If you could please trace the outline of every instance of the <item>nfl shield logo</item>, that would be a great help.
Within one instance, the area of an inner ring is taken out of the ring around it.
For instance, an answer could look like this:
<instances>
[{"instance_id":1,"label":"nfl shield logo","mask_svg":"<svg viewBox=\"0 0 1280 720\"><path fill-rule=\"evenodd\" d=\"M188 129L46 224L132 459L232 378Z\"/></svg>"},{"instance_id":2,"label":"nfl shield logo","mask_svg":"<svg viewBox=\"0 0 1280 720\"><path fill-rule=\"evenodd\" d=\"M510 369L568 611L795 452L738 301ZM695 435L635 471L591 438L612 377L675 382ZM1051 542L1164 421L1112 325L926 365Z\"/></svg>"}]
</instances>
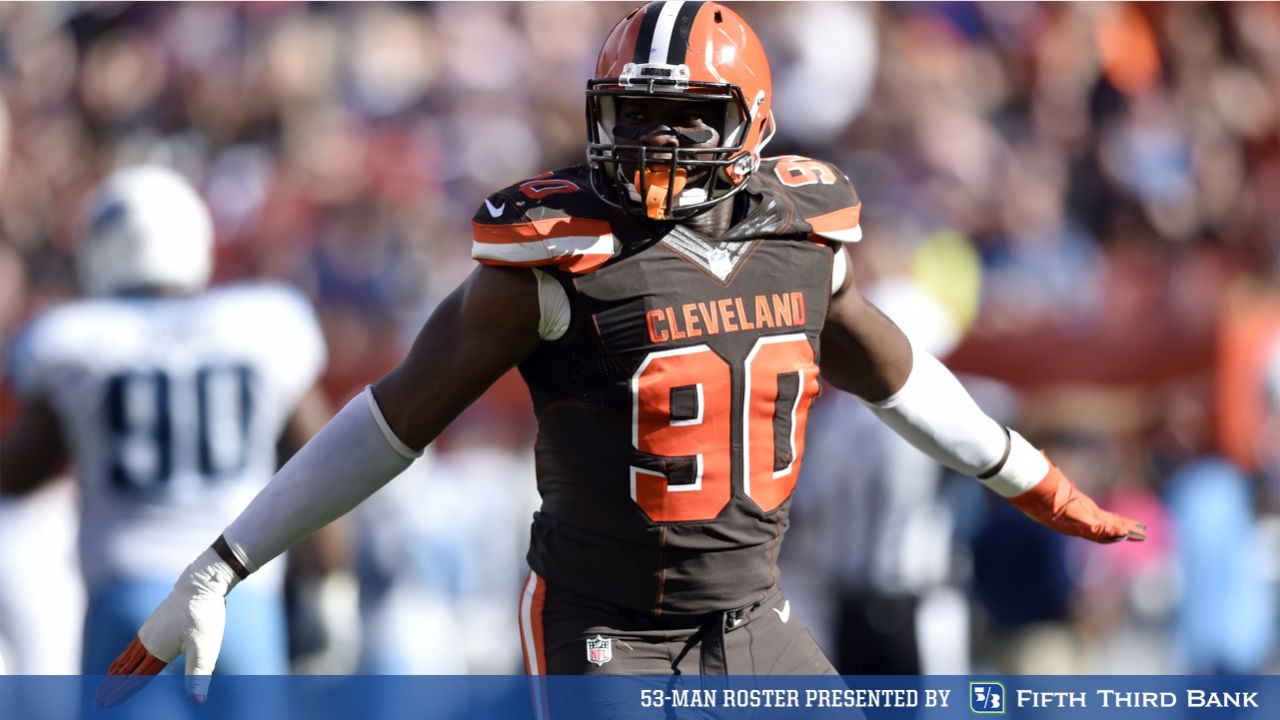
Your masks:
<instances>
[{"instance_id":1,"label":"nfl shield logo","mask_svg":"<svg viewBox=\"0 0 1280 720\"><path fill-rule=\"evenodd\" d=\"M612 659L612 639L598 635L594 638L589 638L586 640L587 656L588 661L600 667Z\"/></svg>"}]
</instances>

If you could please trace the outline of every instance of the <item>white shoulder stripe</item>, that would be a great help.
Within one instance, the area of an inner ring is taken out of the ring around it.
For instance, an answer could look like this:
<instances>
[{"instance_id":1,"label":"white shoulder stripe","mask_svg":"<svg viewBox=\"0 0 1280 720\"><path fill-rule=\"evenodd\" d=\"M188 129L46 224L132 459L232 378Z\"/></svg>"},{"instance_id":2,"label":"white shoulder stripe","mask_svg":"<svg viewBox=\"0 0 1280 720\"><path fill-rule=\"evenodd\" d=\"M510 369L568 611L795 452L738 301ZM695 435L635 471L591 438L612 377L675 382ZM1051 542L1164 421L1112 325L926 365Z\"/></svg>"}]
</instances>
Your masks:
<instances>
[{"instance_id":1,"label":"white shoulder stripe","mask_svg":"<svg viewBox=\"0 0 1280 720\"><path fill-rule=\"evenodd\" d=\"M828 239L844 243L855 243L862 240L863 234L860 225L856 225L851 228L831 231L823 231L814 233Z\"/></svg>"},{"instance_id":2,"label":"white shoulder stripe","mask_svg":"<svg viewBox=\"0 0 1280 720\"><path fill-rule=\"evenodd\" d=\"M532 262L567 256L590 255L603 255L612 256L614 249L614 237L611 233L597 236L569 236L515 243L490 243L477 241L473 241L472 256L476 259L488 259L509 262Z\"/></svg>"}]
</instances>

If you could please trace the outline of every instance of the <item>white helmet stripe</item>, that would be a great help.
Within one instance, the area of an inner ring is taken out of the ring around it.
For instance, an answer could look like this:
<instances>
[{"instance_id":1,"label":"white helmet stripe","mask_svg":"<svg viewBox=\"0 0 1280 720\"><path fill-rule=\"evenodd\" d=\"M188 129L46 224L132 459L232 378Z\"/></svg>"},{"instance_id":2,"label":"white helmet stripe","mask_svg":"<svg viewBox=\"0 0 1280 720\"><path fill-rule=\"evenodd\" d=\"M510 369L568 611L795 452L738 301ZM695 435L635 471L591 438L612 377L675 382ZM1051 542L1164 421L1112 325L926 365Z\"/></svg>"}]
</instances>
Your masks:
<instances>
[{"instance_id":1,"label":"white helmet stripe","mask_svg":"<svg viewBox=\"0 0 1280 720\"><path fill-rule=\"evenodd\" d=\"M665 2L659 14L653 34L653 38L650 46L648 63L673 64L669 57L673 31L681 8L685 4L682 0Z\"/></svg>"}]
</instances>

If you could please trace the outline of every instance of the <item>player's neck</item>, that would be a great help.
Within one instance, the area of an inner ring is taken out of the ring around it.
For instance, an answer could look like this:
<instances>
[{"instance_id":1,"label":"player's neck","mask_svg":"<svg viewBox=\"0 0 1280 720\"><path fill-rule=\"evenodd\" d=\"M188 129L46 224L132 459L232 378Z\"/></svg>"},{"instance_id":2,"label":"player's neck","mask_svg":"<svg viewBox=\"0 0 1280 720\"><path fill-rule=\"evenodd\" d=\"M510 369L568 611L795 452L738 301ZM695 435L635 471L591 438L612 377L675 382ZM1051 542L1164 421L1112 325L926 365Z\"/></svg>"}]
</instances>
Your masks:
<instances>
[{"instance_id":1,"label":"player's neck","mask_svg":"<svg viewBox=\"0 0 1280 720\"><path fill-rule=\"evenodd\" d=\"M726 234L732 225L734 214L735 203L731 199L726 202L719 202L704 212L682 221L683 225L707 237L718 238Z\"/></svg>"}]
</instances>

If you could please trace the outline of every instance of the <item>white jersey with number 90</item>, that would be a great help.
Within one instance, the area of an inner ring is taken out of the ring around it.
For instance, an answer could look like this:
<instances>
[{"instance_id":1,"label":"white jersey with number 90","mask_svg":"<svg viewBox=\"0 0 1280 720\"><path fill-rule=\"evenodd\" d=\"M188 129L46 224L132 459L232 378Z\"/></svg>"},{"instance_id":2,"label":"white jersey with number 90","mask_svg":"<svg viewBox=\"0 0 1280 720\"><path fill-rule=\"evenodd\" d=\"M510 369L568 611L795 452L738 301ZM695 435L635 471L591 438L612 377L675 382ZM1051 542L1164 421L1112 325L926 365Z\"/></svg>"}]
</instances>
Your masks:
<instances>
[{"instance_id":1,"label":"white jersey with number 90","mask_svg":"<svg viewBox=\"0 0 1280 720\"><path fill-rule=\"evenodd\" d=\"M122 577L173 576L216 537L274 473L278 435L303 393L314 383L325 362L324 344L313 310L301 295L280 285L258 284L229 287L184 297L120 297L85 300L59 307L36 321L15 347L14 380L24 397L45 399L59 416L83 489L80 537L81 562L90 588L102 581Z\"/></svg>"}]
</instances>

